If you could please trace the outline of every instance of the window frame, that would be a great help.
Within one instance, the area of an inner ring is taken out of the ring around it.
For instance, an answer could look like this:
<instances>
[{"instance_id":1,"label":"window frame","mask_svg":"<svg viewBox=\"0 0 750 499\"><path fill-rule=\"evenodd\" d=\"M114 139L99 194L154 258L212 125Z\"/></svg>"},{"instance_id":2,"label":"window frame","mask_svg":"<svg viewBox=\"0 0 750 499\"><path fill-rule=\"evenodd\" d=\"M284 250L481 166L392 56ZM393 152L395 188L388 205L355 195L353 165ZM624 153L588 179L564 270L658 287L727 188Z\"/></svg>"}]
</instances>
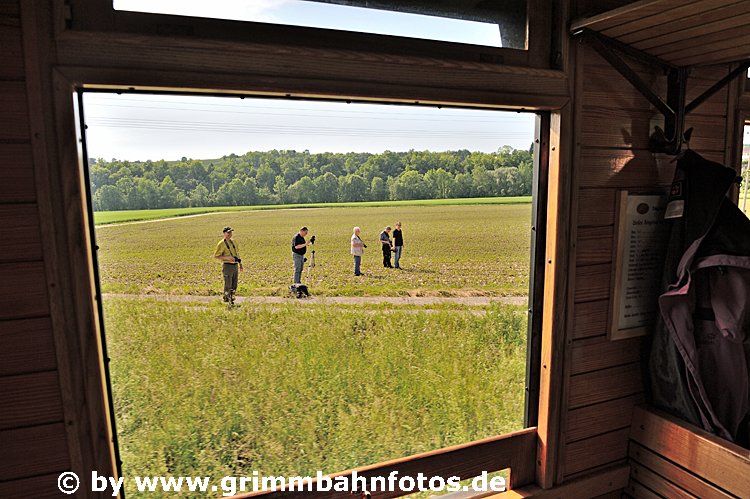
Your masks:
<instances>
[{"instance_id":1,"label":"window frame","mask_svg":"<svg viewBox=\"0 0 750 499\"><path fill-rule=\"evenodd\" d=\"M360 475L387 474L396 469L403 475L413 475L422 470L439 469L444 474L448 468L459 474L463 470L498 471L507 467L511 469L510 486L529 484L534 467L522 461L536 446L536 426L538 417L541 352L542 311L545 262L546 211L549 156L550 112L537 112L536 116L534 146L534 178L532 186L532 204L530 264L527 339L526 382L523 419L524 429L507 434L496 435L473 441L356 468ZM89 174L84 103L84 94L88 92L102 93L126 93L160 95L218 95L229 98L229 94L211 94L209 88L199 94L191 92L145 92L121 88L119 92L113 89L89 89L79 86L75 90L75 115L80 158L79 162L82 179L82 198L85 203L92 278L93 296L101 298L101 294L93 205ZM123 476L116 428L115 407L109 369L103 303L101 299L96 299L93 305L96 309L101 357L108 360L102 363L103 389L107 399L110 436L117 469L117 476ZM481 470L477 462L486 462L485 453L494 461L505 463L499 470ZM333 476L350 475L353 470L336 472ZM281 491L279 496L285 496L286 492ZM360 101L374 103L378 101ZM276 497L277 493L268 493Z\"/></svg>"},{"instance_id":2,"label":"window frame","mask_svg":"<svg viewBox=\"0 0 750 499\"><path fill-rule=\"evenodd\" d=\"M247 21L239 21L114 10L111 0L69 0L69 6L62 15L58 27L59 31L89 31L149 34L254 43L287 45L298 47L361 51L393 56L408 56L447 59L469 63L481 63L540 68L559 69L563 63L559 32L555 29L561 14L556 7L543 0L527 0L527 48L523 49L495 47L394 36Z\"/></svg>"},{"instance_id":3,"label":"window frame","mask_svg":"<svg viewBox=\"0 0 750 499\"><path fill-rule=\"evenodd\" d=\"M288 80L276 79L270 87L265 79L242 80L241 75L226 73L206 84L204 68L187 73L170 69L154 71L145 64L127 69L110 62L112 52L127 54L133 44L144 46L170 39L149 32L143 34L115 32L110 26L101 33L67 29L62 2L54 2L56 8L38 15L53 28L57 46L46 45L43 36L34 42L40 55L39 67L52 69L50 81L40 76L41 103L54 111L47 116L38 115L34 125L45 130L49 142L39 141L34 149L36 169L52 179L63 178L64 190L51 195L51 206L65 207L48 210L41 223L45 231L56 232L61 226L69 228L47 244L47 249L68 256L73 264L59 272L68 278L68 297L55 299L62 304L68 299L76 304L75 310L61 314L76 317L64 330L76 333L56 333L74 360L67 368L74 378L82 378L85 392L101 400L82 408L76 396L63 392L64 406L86 423L68 436L72 446L90 446L89 460L97 464L87 469L108 470L119 466L111 440L113 436L104 373L107 360L100 343L101 323L99 296L93 289L92 250L93 240L88 236L91 220L86 214L88 199L84 192L85 165L73 144L77 144L75 112L70 96L80 89L141 90L184 92L223 95L259 94L283 97L329 98L410 104L419 103L544 112L548 116L549 144L540 146L546 151L550 195L541 210L546 216L547 237L543 250L538 247L537 260L545 270L542 287L536 293L544 293L544 314L539 324L543 370L552 367L558 371L564 356L564 320L554 320L565 316L567 272L564 266L569 251L564 233L557 230L570 212L570 173L561 169L570 154L571 119L566 74L557 71L504 68L499 72L510 76L498 82L498 89L491 92L476 89L452 76L457 87L432 89L399 85L394 90L387 74L351 98L348 90L357 82L350 82L322 90L304 71L294 82L295 92L289 93ZM540 425L536 431L537 453L524 453L524 469L536 466L537 482L544 485L556 468L560 422L556 415L562 405L561 387L557 378L542 371L539 391ZM99 60L88 58L91 41L101 38L111 45ZM461 65L464 70L483 79L490 64ZM437 75L451 59L451 53L434 60L430 72ZM222 52L221 42L195 37L195 43L204 43L217 53ZM410 59L405 56L392 64L410 69ZM529 88L529 82L538 82L531 94L520 90ZM525 480L510 487L534 482L525 471ZM244 43L232 42L228 47L241 47ZM176 44L188 51L181 38ZM75 353L78 343L86 348ZM413 98L422 95L428 97L422 101ZM34 28L42 34L43 25ZM428 42L437 46L445 42ZM494 80L494 72L487 79Z\"/></svg>"}]
</instances>

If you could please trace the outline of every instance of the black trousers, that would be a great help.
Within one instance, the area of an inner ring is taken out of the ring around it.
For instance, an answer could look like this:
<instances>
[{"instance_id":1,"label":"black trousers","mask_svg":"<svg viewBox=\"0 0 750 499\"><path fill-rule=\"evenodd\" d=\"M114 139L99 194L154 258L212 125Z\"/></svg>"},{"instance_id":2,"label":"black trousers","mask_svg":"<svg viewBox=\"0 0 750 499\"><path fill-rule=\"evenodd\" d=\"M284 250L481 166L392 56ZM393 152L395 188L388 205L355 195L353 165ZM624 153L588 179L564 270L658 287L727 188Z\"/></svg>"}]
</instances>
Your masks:
<instances>
[{"instance_id":1,"label":"black trousers","mask_svg":"<svg viewBox=\"0 0 750 499\"><path fill-rule=\"evenodd\" d=\"M383 257L383 263L384 267L390 268L392 267L391 260L391 250L390 246L382 245Z\"/></svg>"}]
</instances>

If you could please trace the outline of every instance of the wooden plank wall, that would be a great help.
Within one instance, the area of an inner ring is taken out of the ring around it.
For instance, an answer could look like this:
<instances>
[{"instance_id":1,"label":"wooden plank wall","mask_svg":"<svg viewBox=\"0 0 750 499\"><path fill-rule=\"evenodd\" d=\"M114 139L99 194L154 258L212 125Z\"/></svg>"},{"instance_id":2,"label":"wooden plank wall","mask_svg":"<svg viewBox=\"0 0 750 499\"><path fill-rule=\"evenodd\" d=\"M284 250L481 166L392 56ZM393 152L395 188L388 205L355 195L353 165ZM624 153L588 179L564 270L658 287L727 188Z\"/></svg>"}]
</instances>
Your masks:
<instances>
[{"instance_id":1,"label":"wooden plank wall","mask_svg":"<svg viewBox=\"0 0 750 499\"><path fill-rule=\"evenodd\" d=\"M625 461L628 456L628 437L633 407L644 400L644 339L636 338L611 342L606 335L612 268L612 254L616 192L621 189L648 191L665 188L671 183L674 167L670 157L656 157L647 150L648 138L655 124L662 125L663 120L644 97L591 48L577 44L575 76L575 177L574 200L576 216L575 225L575 258L572 306L569 310L568 351L565 374L567 410L562 421L563 444L558 481L566 481L597 469ZM687 126L695 126L691 147L709 159L724 163L728 143L726 131L730 94L725 88L689 115ZM729 66L696 69L690 76L688 102L726 74ZM652 70L630 59L626 59L634 70L662 96L666 95L666 78L659 70Z\"/></svg>"},{"instance_id":2,"label":"wooden plank wall","mask_svg":"<svg viewBox=\"0 0 750 499\"><path fill-rule=\"evenodd\" d=\"M59 497L60 493L56 486L58 474L70 468L70 464L54 338L51 323L32 155L19 1L7 0L0 5L0 45L2 49L0 68L0 165L2 176L0 183L0 279L0 434L0 497Z\"/></svg>"}]
</instances>

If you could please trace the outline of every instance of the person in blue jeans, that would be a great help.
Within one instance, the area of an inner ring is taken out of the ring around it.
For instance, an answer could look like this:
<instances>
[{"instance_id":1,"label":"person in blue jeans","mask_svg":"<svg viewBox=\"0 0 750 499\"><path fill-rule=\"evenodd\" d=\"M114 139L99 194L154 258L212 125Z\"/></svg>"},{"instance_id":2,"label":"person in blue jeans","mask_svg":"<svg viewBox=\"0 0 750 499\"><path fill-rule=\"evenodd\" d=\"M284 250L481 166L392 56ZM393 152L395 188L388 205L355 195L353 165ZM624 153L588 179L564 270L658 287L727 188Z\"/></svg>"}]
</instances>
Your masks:
<instances>
[{"instance_id":1,"label":"person in blue jeans","mask_svg":"<svg viewBox=\"0 0 750 499\"><path fill-rule=\"evenodd\" d=\"M402 254L403 246L403 240L401 226L401 222L396 222L395 227L393 231L394 255L394 267L400 270L400 259Z\"/></svg>"},{"instance_id":2,"label":"person in blue jeans","mask_svg":"<svg viewBox=\"0 0 750 499\"><path fill-rule=\"evenodd\" d=\"M294 265L294 284L300 284L304 263L306 250L309 243L306 242L305 237L308 233L308 227L302 227L292 240L292 253Z\"/></svg>"},{"instance_id":3,"label":"person in blue jeans","mask_svg":"<svg viewBox=\"0 0 750 499\"><path fill-rule=\"evenodd\" d=\"M363 275L361 272L361 261L363 254L363 249L367 247L361 239L360 234L361 230L360 227L353 227L353 234L351 238L351 253L354 259L354 275L357 276Z\"/></svg>"}]
</instances>

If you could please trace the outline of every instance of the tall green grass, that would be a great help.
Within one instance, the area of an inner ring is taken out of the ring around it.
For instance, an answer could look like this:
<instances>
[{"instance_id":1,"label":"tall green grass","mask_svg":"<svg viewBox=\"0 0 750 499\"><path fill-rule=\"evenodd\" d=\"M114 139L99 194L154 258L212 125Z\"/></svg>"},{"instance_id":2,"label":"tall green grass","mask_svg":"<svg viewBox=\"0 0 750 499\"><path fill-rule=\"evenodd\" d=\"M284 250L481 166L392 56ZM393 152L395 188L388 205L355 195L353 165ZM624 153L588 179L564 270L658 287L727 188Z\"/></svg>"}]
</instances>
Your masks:
<instances>
[{"instance_id":1,"label":"tall green grass","mask_svg":"<svg viewBox=\"0 0 750 499\"><path fill-rule=\"evenodd\" d=\"M218 305L112 299L105 300L105 314L116 419L125 476L157 474L213 476L263 474L286 475L311 475L317 470L333 472L512 431L522 427L525 366L525 313L520 307L494 305L479 309L426 311L361 307L355 310L290 303L285 306L246 306L231 310Z\"/></svg>"}]
</instances>

